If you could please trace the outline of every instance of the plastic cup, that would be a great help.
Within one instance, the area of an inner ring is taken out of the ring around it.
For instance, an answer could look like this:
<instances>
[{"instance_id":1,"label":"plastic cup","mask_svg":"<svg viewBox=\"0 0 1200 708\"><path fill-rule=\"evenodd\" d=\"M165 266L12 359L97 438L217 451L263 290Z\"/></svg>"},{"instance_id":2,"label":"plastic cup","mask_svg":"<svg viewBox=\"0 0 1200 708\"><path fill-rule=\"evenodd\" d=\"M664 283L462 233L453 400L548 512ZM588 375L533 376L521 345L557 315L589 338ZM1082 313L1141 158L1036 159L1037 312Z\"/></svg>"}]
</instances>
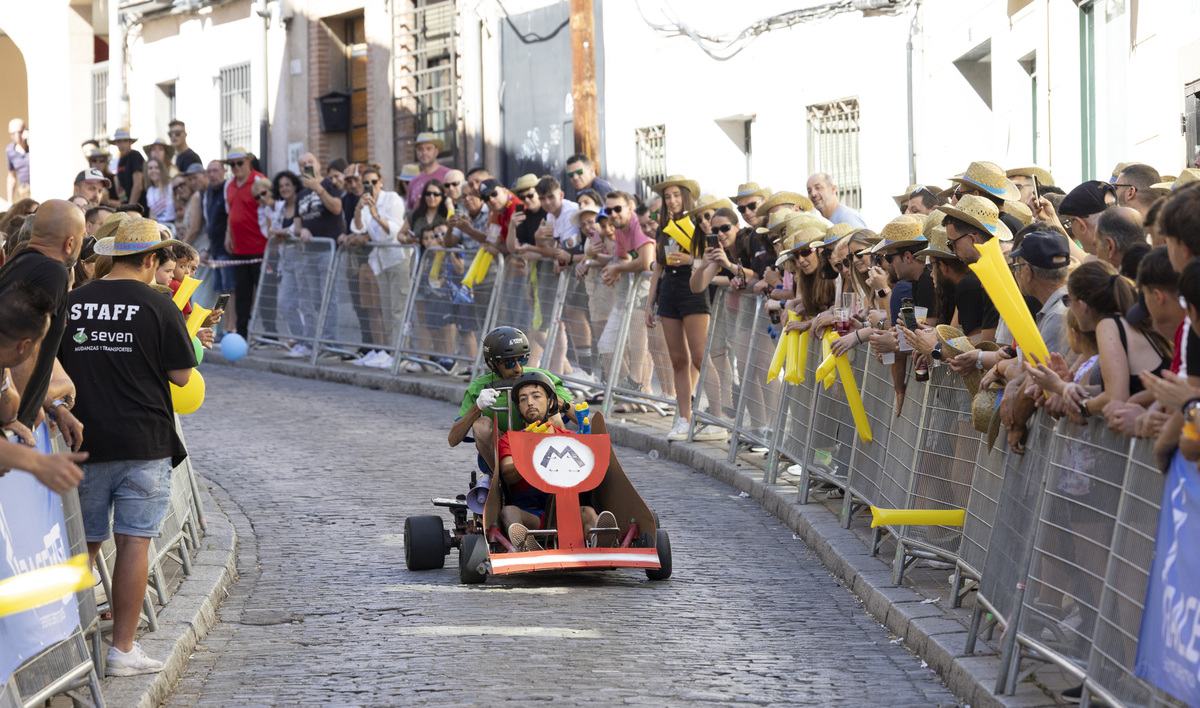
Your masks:
<instances>
[{"instance_id":1,"label":"plastic cup","mask_svg":"<svg viewBox=\"0 0 1200 708\"><path fill-rule=\"evenodd\" d=\"M918 323L923 324L925 323L928 315L928 307L923 307L918 306L914 307L914 316Z\"/></svg>"}]
</instances>

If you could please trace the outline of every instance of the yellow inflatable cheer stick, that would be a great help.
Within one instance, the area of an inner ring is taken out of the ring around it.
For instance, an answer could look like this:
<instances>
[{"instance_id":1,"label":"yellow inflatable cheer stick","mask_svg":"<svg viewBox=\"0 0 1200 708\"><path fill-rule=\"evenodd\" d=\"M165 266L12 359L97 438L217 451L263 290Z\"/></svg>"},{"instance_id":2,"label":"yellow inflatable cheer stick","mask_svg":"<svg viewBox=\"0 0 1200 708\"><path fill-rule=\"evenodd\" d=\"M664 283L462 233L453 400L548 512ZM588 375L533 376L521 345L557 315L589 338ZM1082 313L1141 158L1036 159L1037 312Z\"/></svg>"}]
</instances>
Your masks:
<instances>
[{"instance_id":1,"label":"yellow inflatable cheer stick","mask_svg":"<svg viewBox=\"0 0 1200 708\"><path fill-rule=\"evenodd\" d=\"M1031 364L1045 363L1048 359L1049 352L1032 316L1025 304L1000 248L998 239L992 239L976 246L982 255L980 262L968 265L976 274Z\"/></svg>"},{"instance_id":2,"label":"yellow inflatable cheer stick","mask_svg":"<svg viewBox=\"0 0 1200 708\"><path fill-rule=\"evenodd\" d=\"M768 369L766 382L769 383L777 379L781 372L785 364L787 349L787 341L786 333L780 333L777 337L777 346L769 367Z\"/></svg>"},{"instance_id":3,"label":"yellow inflatable cheer stick","mask_svg":"<svg viewBox=\"0 0 1200 708\"><path fill-rule=\"evenodd\" d=\"M808 353L810 338L810 331L806 330L800 333L800 347L798 364L799 372L799 382L802 383L806 380L806 365L808 357Z\"/></svg>"},{"instance_id":4,"label":"yellow inflatable cheer stick","mask_svg":"<svg viewBox=\"0 0 1200 708\"><path fill-rule=\"evenodd\" d=\"M195 337L198 331L202 326L204 321L212 311L195 304L187 320L186 325L188 333L190 337Z\"/></svg>"},{"instance_id":5,"label":"yellow inflatable cheer stick","mask_svg":"<svg viewBox=\"0 0 1200 708\"><path fill-rule=\"evenodd\" d=\"M873 514L872 528L884 525L956 526L962 526L965 518L965 510L892 509L883 509L872 506L870 508Z\"/></svg>"},{"instance_id":6,"label":"yellow inflatable cheer stick","mask_svg":"<svg viewBox=\"0 0 1200 708\"><path fill-rule=\"evenodd\" d=\"M833 356L831 345L838 337L836 333L832 329L828 329L823 336L822 341L822 350L825 358L829 358ZM824 377L823 385L828 390L835 381L835 374L831 372Z\"/></svg>"},{"instance_id":7,"label":"yellow inflatable cheer stick","mask_svg":"<svg viewBox=\"0 0 1200 708\"><path fill-rule=\"evenodd\" d=\"M784 380L788 383L795 385L800 383L799 349L800 351L799 332L792 330L785 333L787 341L787 348L786 361L784 369Z\"/></svg>"},{"instance_id":8,"label":"yellow inflatable cheer stick","mask_svg":"<svg viewBox=\"0 0 1200 708\"><path fill-rule=\"evenodd\" d=\"M192 295L203 281L186 276L173 297L173 301L181 311L189 301Z\"/></svg>"},{"instance_id":9,"label":"yellow inflatable cheer stick","mask_svg":"<svg viewBox=\"0 0 1200 708\"><path fill-rule=\"evenodd\" d=\"M850 363L846 355L835 357L837 373L841 380L846 397L847 403L851 410L855 425L860 438L864 442L871 442L873 438L869 423L854 376Z\"/></svg>"},{"instance_id":10,"label":"yellow inflatable cheer stick","mask_svg":"<svg viewBox=\"0 0 1200 708\"><path fill-rule=\"evenodd\" d=\"M21 612L62 599L66 595L92 587L94 580L89 566L87 554L82 552L66 562L37 569L8 578L0 582L0 617Z\"/></svg>"}]
</instances>

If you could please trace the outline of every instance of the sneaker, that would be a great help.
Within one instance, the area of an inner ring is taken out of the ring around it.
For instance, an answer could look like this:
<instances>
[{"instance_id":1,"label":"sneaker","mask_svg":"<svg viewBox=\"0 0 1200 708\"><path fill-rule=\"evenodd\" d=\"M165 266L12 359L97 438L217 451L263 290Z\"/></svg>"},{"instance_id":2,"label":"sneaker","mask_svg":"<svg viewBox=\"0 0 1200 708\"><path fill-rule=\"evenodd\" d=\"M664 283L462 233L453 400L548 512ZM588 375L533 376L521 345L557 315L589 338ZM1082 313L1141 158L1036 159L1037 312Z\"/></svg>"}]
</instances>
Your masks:
<instances>
[{"instance_id":1,"label":"sneaker","mask_svg":"<svg viewBox=\"0 0 1200 708\"><path fill-rule=\"evenodd\" d=\"M400 370L409 373L421 373L423 370L422 365L414 361L407 361L401 365Z\"/></svg>"},{"instance_id":2,"label":"sneaker","mask_svg":"<svg viewBox=\"0 0 1200 708\"><path fill-rule=\"evenodd\" d=\"M303 344L297 344L284 354L286 356L292 358L306 358L311 356L312 352L311 348Z\"/></svg>"},{"instance_id":3,"label":"sneaker","mask_svg":"<svg viewBox=\"0 0 1200 708\"><path fill-rule=\"evenodd\" d=\"M675 423L666 438L670 441L686 441L689 428L689 420L680 417L676 419Z\"/></svg>"},{"instance_id":4,"label":"sneaker","mask_svg":"<svg viewBox=\"0 0 1200 708\"><path fill-rule=\"evenodd\" d=\"M510 541L518 552L524 552L544 550L532 535L528 531L527 527L519 523L514 523L509 526L508 534Z\"/></svg>"},{"instance_id":5,"label":"sneaker","mask_svg":"<svg viewBox=\"0 0 1200 708\"><path fill-rule=\"evenodd\" d=\"M165 663L149 658L135 641L129 653L119 651L115 646L109 648L106 659L105 676L130 676L162 672Z\"/></svg>"},{"instance_id":6,"label":"sneaker","mask_svg":"<svg viewBox=\"0 0 1200 708\"><path fill-rule=\"evenodd\" d=\"M845 495L844 490L840 488L835 488L826 492L826 498L830 500L843 499Z\"/></svg>"},{"instance_id":7,"label":"sneaker","mask_svg":"<svg viewBox=\"0 0 1200 708\"><path fill-rule=\"evenodd\" d=\"M590 535L592 536L590 546L598 548L612 548L617 546L620 540L620 529L617 523L615 515L609 511L603 511L599 515Z\"/></svg>"},{"instance_id":8,"label":"sneaker","mask_svg":"<svg viewBox=\"0 0 1200 708\"><path fill-rule=\"evenodd\" d=\"M701 427L696 430L693 436L693 440L700 441L716 441L728 439L729 433L727 429L714 425L709 424Z\"/></svg>"},{"instance_id":9,"label":"sneaker","mask_svg":"<svg viewBox=\"0 0 1200 708\"><path fill-rule=\"evenodd\" d=\"M452 370L455 364L455 360L450 358L441 358L437 360L438 365L443 369L448 372Z\"/></svg>"},{"instance_id":10,"label":"sneaker","mask_svg":"<svg viewBox=\"0 0 1200 708\"><path fill-rule=\"evenodd\" d=\"M1063 690L1060 694L1065 701L1069 703L1080 703L1081 701L1083 684Z\"/></svg>"},{"instance_id":11,"label":"sneaker","mask_svg":"<svg viewBox=\"0 0 1200 708\"><path fill-rule=\"evenodd\" d=\"M370 364L365 365L374 368L389 370L393 366L394 360L390 354L381 351Z\"/></svg>"},{"instance_id":12,"label":"sneaker","mask_svg":"<svg viewBox=\"0 0 1200 708\"><path fill-rule=\"evenodd\" d=\"M381 352L377 350L370 350L368 353L352 361L352 365L359 366L374 366L373 362L377 359Z\"/></svg>"}]
</instances>

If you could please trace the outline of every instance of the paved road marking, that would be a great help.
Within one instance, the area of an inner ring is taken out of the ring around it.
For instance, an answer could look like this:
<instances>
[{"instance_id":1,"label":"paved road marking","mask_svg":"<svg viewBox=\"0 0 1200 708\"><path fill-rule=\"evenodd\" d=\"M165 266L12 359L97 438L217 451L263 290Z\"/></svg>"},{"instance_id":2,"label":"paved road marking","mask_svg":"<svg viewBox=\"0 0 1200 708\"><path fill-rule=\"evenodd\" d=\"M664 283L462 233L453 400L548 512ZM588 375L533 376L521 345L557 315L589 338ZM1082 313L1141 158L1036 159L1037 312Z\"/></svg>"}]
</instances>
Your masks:
<instances>
[{"instance_id":1,"label":"paved road marking","mask_svg":"<svg viewBox=\"0 0 1200 708\"><path fill-rule=\"evenodd\" d=\"M596 630L550 627L514 627L492 626L444 626L407 627L398 629L398 633L402 635L465 636L497 636L575 639L599 639L602 635Z\"/></svg>"},{"instance_id":2,"label":"paved road marking","mask_svg":"<svg viewBox=\"0 0 1200 708\"><path fill-rule=\"evenodd\" d=\"M570 588L560 587L513 587L478 585L474 586L462 585L456 582L446 585L413 583L390 585L383 588L383 592L412 592L416 593L435 592L448 592L453 593L462 592L540 595L560 595L568 593Z\"/></svg>"}]
</instances>

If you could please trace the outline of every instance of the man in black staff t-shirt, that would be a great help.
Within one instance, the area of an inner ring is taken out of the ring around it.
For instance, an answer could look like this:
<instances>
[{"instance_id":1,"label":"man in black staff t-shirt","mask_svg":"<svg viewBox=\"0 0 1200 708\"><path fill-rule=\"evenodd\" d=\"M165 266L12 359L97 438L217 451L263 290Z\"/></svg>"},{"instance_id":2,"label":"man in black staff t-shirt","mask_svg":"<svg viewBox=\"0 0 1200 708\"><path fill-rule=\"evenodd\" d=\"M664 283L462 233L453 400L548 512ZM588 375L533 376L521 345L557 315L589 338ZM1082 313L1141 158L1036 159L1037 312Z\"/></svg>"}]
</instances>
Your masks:
<instances>
[{"instance_id":1,"label":"man in black staff t-shirt","mask_svg":"<svg viewBox=\"0 0 1200 708\"><path fill-rule=\"evenodd\" d=\"M319 239L334 241L343 233L342 204L342 190L338 189L329 178L322 179L320 164L311 153L306 153L299 160L302 188L296 195L296 226L302 242ZM313 338L326 275L331 267L334 249L322 244L304 248L301 253L302 261L297 277L299 292L299 308L304 317L305 332L291 334L308 338ZM337 328L338 289L333 287L324 327L323 338L333 339Z\"/></svg>"},{"instance_id":2,"label":"man in black staff t-shirt","mask_svg":"<svg viewBox=\"0 0 1200 708\"><path fill-rule=\"evenodd\" d=\"M197 363L182 313L171 299L149 286L177 240L159 241L158 225L152 220L131 217L121 223L114 236L97 241L94 252L114 258L111 274L72 291L68 297L68 331L58 350L63 365L78 387L76 412L89 431L82 449L90 454L78 492L91 562L111 532L116 534L117 556L112 588L113 642L107 656L106 676L123 676L160 672L164 664L147 656L134 640L147 581L149 539L158 537L169 504L171 470L186 457L186 450L175 429L170 384L186 386Z\"/></svg>"},{"instance_id":3,"label":"man in black staff t-shirt","mask_svg":"<svg viewBox=\"0 0 1200 708\"><path fill-rule=\"evenodd\" d=\"M0 271L0 292L16 282L26 282L41 290L50 298L52 305L50 327L36 354L12 370L12 378L22 397L17 419L27 427L32 427L44 405L50 403L45 400L54 369L55 358L64 329L70 267L74 268L81 251L86 227L83 213L75 205L63 200L49 200L42 203L35 216L30 241ZM70 411L70 401L64 401L57 417L66 442L74 449L79 450L81 427Z\"/></svg>"}]
</instances>

